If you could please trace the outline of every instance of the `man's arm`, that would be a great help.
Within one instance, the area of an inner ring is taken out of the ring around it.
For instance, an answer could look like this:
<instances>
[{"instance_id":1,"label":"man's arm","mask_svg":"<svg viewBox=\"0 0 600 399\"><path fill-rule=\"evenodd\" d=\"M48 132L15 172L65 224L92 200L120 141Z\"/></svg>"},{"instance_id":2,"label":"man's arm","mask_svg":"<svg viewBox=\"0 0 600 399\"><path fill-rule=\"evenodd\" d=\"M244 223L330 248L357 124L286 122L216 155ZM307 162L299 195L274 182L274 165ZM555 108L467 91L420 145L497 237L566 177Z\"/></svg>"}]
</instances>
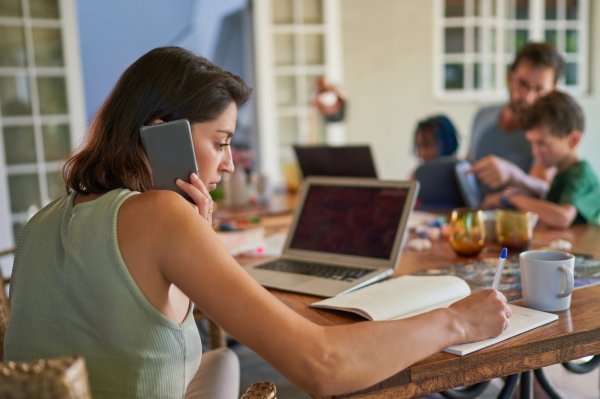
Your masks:
<instances>
[{"instance_id":1,"label":"man's arm","mask_svg":"<svg viewBox=\"0 0 600 399\"><path fill-rule=\"evenodd\" d=\"M551 180L551 176L547 170L541 164L535 163L532 167L529 174L527 174L514 164L497 156L491 155L483 158L473 164L469 171L475 173L478 179L491 189L495 190L507 186L513 186L524 190L539 198L543 197L549 188L549 180Z\"/></svg>"},{"instance_id":2,"label":"man's arm","mask_svg":"<svg viewBox=\"0 0 600 399\"><path fill-rule=\"evenodd\" d=\"M508 202L521 211L529 211L537 213L541 222L550 227L562 229L565 229L571 226L577 215L577 210L572 204L557 204L547 201L529 197L524 195L513 195L505 198Z\"/></svg>"}]
</instances>

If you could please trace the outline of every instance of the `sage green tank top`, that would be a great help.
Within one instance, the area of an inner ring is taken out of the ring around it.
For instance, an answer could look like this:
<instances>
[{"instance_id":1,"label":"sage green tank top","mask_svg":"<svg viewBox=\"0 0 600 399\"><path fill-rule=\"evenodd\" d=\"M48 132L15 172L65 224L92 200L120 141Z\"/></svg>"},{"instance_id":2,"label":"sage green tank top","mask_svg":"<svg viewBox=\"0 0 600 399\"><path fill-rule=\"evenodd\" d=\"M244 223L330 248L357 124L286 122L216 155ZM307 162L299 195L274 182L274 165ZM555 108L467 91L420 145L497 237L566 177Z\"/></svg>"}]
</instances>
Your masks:
<instances>
[{"instance_id":1,"label":"sage green tank top","mask_svg":"<svg viewBox=\"0 0 600 399\"><path fill-rule=\"evenodd\" d=\"M182 324L175 323L163 316L144 296L130 275L119 250L117 238L117 213L122 203L136 192L118 188L94 200L73 206L74 193L50 204L35 215L25 227L19 242L14 264L10 291L11 307L10 319L4 347L6 360L22 361L77 354L84 355L94 399L105 398L182 398L189 383L199 367L201 356L201 342L191 309Z\"/></svg>"}]
</instances>

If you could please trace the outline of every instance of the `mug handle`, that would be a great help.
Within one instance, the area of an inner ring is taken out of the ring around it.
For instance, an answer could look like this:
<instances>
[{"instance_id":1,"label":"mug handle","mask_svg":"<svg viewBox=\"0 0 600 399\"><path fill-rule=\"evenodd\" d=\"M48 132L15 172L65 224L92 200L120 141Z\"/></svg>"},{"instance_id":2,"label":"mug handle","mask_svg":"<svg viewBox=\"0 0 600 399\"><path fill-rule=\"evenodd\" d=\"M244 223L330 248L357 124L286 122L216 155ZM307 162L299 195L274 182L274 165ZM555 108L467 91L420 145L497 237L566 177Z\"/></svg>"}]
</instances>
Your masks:
<instances>
[{"instance_id":1,"label":"mug handle","mask_svg":"<svg viewBox=\"0 0 600 399\"><path fill-rule=\"evenodd\" d=\"M557 298L560 298L565 297L571 294L573 290L574 286L574 277L572 272L570 268L564 265L560 265L558 268L564 275L566 279L566 286L565 290L557 294Z\"/></svg>"}]
</instances>

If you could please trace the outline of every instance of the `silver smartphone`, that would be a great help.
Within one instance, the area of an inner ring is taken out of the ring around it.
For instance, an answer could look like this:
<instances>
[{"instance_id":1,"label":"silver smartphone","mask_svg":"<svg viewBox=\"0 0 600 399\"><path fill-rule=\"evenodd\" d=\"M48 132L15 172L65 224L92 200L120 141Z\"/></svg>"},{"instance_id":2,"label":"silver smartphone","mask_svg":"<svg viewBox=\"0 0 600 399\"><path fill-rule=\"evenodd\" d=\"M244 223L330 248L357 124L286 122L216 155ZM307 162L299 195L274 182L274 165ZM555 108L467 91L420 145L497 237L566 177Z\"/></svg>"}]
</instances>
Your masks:
<instances>
[{"instance_id":1,"label":"silver smartphone","mask_svg":"<svg viewBox=\"0 0 600 399\"><path fill-rule=\"evenodd\" d=\"M151 166L154 189L171 190L177 192L189 201L194 202L187 194L178 188L175 182L178 178L188 182L190 173L198 173L191 132L190 124L187 118L153 125L141 127L140 132L143 146Z\"/></svg>"}]
</instances>

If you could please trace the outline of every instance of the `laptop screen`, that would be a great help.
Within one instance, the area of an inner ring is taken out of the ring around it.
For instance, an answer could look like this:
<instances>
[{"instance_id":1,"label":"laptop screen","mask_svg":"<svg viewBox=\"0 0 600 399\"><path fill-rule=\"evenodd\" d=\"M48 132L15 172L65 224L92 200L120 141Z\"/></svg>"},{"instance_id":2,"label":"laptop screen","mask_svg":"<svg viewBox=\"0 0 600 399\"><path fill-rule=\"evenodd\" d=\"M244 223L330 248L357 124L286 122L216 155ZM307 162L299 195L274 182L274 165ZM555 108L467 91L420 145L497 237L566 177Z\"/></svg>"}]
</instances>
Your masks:
<instances>
[{"instance_id":1,"label":"laptop screen","mask_svg":"<svg viewBox=\"0 0 600 399\"><path fill-rule=\"evenodd\" d=\"M392 253L399 224L409 192L409 188L371 187L365 186L310 185L290 244L290 249L306 250L343 255L361 256L370 258L389 259Z\"/></svg>"},{"instance_id":2,"label":"laptop screen","mask_svg":"<svg viewBox=\"0 0 600 399\"><path fill-rule=\"evenodd\" d=\"M304 177L313 176L361 177L377 177L376 171L370 147L366 145L332 146L310 145L305 146L295 145L294 150L299 163L300 168Z\"/></svg>"}]
</instances>

